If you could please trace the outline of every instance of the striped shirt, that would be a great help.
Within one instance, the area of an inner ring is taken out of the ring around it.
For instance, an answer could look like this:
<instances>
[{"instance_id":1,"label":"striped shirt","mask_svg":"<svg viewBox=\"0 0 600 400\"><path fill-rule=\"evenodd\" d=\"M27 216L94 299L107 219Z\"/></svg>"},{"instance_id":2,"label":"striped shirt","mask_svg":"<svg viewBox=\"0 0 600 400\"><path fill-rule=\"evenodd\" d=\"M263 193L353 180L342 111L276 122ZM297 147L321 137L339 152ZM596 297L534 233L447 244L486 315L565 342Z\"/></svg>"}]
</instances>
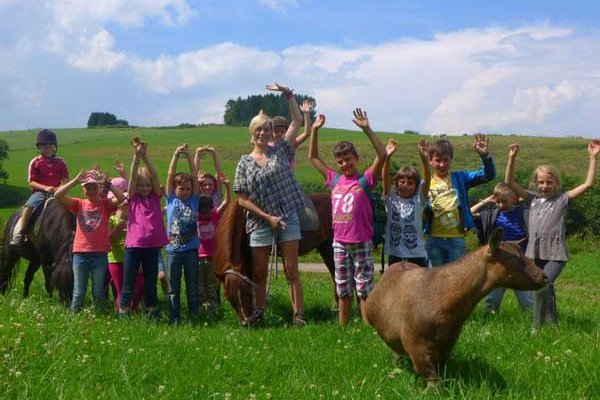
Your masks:
<instances>
[{"instance_id":1,"label":"striped shirt","mask_svg":"<svg viewBox=\"0 0 600 400\"><path fill-rule=\"evenodd\" d=\"M233 188L233 192L247 195L253 203L257 205L260 209L269 214L286 218L294 212L304 207L303 193L295 177L290 164L294 157L294 149L284 137L278 141L274 147L267 150L266 157L266 163L264 167L259 166L251 155L242 155L236 169ZM257 229L268 225L267 221L250 212L247 219L246 229L249 234Z\"/></svg>"}]
</instances>

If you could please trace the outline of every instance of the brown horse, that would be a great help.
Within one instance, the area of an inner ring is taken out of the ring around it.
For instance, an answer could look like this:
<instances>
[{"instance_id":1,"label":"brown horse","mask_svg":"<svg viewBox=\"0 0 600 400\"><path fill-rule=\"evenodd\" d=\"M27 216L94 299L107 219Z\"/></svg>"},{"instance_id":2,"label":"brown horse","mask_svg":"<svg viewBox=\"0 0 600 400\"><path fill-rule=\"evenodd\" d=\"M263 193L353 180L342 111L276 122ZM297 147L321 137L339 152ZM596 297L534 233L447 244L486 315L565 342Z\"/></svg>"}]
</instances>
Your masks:
<instances>
[{"instance_id":1,"label":"brown horse","mask_svg":"<svg viewBox=\"0 0 600 400\"><path fill-rule=\"evenodd\" d=\"M234 199L224 212L216 230L217 246L213 259L215 266L215 273L224 285L224 294L236 312L241 323L253 312L252 258L247 235L245 230L246 212ZM329 194L316 194L308 196L313 202L319 218L319 226L317 230L311 231L302 231L303 238L299 243L299 255L305 254L314 249L318 251L331 275L333 282L334 272L334 265L332 243L333 236L331 214L331 202Z\"/></svg>"},{"instance_id":2,"label":"brown horse","mask_svg":"<svg viewBox=\"0 0 600 400\"><path fill-rule=\"evenodd\" d=\"M39 232L35 235L32 228L28 229L30 240L20 247L10 246L9 241L12 236L15 225L21 214L21 210L16 211L9 219L5 226L3 243L0 255L0 293L4 293L9 289L15 278L20 259L23 258L29 261L28 267L25 273L23 295L28 296L30 286L36 271L42 266L45 278L45 288L49 296L52 297L53 289L58 289L60 301L68 302L72 294L73 286L72 258L71 249L75 227L75 218L64 206L54 199L50 199L47 203L43 218L40 222Z\"/></svg>"}]
</instances>

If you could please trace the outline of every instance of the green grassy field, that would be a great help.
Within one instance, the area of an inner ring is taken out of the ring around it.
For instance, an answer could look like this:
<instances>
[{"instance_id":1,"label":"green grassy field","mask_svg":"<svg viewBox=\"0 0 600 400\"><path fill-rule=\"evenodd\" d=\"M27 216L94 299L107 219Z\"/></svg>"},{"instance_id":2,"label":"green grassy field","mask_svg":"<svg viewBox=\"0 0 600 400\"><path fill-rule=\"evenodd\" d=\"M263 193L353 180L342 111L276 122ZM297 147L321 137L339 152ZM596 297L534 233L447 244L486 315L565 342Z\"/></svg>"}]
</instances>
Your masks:
<instances>
[{"instance_id":1,"label":"green grassy field","mask_svg":"<svg viewBox=\"0 0 600 400\"><path fill-rule=\"evenodd\" d=\"M291 317L285 281L281 275L273 285L264 328L250 330L239 327L229 306L225 305L218 318L172 328L163 323L156 325L136 316L132 321L119 320L109 315L96 315L89 309L77 315L71 314L61 305L46 299L40 280L35 281L30 298L23 300L16 289L0 299L0 399L136 399L140 398L289 399L367 399L432 398L591 399L600 397L600 370L596 367L600 356L600 294L598 290L600 251L574 256L558 281L557 288L561 324L558 331L546 328L531 335L531 318L521 312L512 293L507 292L500 313L484 322L481 304L467 322L444 373L444 381L437 391L426 391L424 381L415 377L408 362L393 363L391 354L373 330L355 319L345 330L336 324L336 314L329 309L331 284L327 274L303 273L308 326L299 330L288 325ZM161 293L160 300L164 311L165 301Z\"/></svg>"},{"instance_id":2,"label":"green grassy field","mask_svg":"<svg viewBox=\"0 0 600 400\"><path fill-rule=\"evenodd\" d=\"M31 298L21 299L23 267L10 294L0 297L0 399L149 398L281 399L286 398L381 399L402 398L496 398L581 399L600 398L600 371L597 366L600 355L600 255L596 242L573 236L568 243L574 255L556 284L561 322L559 330L544 329L531 336L531 319L521 313L512 294L508 292L501 312L486 322L479 307L469 319L444 374L444 381L438 391L424 391L424 383L414 376L408 363L393 364L390 354L373 330L356 320L346 329L338 328L336 314L330 310L331 283L327 274L302 274L308 326L302 330L288 326L291 317L286 284L282 277L275 282L263 329L240 329L227 303L217 318L173 328L164 323L152 325L139 316L130 321L117 320L111 315L96 315L90 310L73 316L64 306L45 296L40 273L34 281ZM80 129L58 130L59 153L68 163L72 173L95 164L108 171L116 158L128 163L132 153L127 143L132 136L140 136L149 142L149 154L163 177L173 148L184 142L193 147L210 143L220 150L225 170L231 178L240 155L250 151L248 129L208 126L190 129ZM516 140L523 146L518 168L528 170L541 163L551 163L574 179L583 179L587 167L586 140L491 136L491 147L499 172L503 171L508 145ZM27 164L35 155L35 131L0 133L10 146L10 158L3 163L11 178L0 189L0 198L17 200L0 210L0 218L4 219L30 194L26 186ZM340 139L356 141L363 168L367 166L374 155L361 133L326 128L321 135L321 154L333 166L330 150ZM471 137L452 138L455 148L454 169L479 168L479 160L471 148ZM305 157L307 147L300 148L295 168L301 184L317 189L322 181ZM416 150L417 135L394 135L401 148L395 162L399 165L418 162ZM161 307L166 311L165 298L160 295ZM381 134L384 141L393 134Z\"/></svg>"},{"instance_id":3,"label":"green grassy field","mask_svg":"<svg viewBox=\"0 0 600 400\"><path fill-rule=\"evenodd\" d=\"M209 125L203 127L182 129L178 128L166 129L141 128L113 129L109 128L56 130L59 142L58 154L66 160L73 176L79 170L97 164L101 168L111 172L114 160L119 159L127 165L131 159L131 148L128 143L133 136L140 136L149 143L149 154L163 181L173 148L184 142L194 147L211 143L219 150L225 172L232 178L240 156L251 150L247 128ZM522 149L517 166L518 171L529 172L538 164L553 164L566 176L583 181L587 167L586 140L573 138L545 138L491 135L491 148L499 173L503 176L508 145L516 141L521 144ZM9 174L7 186L1 188L3 198L12 199L16 192L18 198L25 198L30 193L26 186L28 163L37 153L34 143L37 131L0 132L0 139L6 140L10 146L9 159L4 162L3 167ZM339 140L349 140L355 143L360 156L360 168L366 168L372 161L374 153L362 132L333 129L323 129L320 138L320 154L331 166L335 166L331 150ZM472 137L451 137L455 150L453 169L480 169L480 163L472 148ZM307 159L308 146L306 144L297 151L296 174L299 182L310 189L324 190L322 179ZM398 165L411 164L418 165L416 146L419 136L382 133L380 135L385 144L391 136L399 143L399 150L393 161ZM0 209L0 217L4 219L18 204L9 204ZM479 190L485 194L494 184L490 183ZM211 159L206 159L204 164L208 163L207 169L212 170Z\"/></svg>"}]
</instances>

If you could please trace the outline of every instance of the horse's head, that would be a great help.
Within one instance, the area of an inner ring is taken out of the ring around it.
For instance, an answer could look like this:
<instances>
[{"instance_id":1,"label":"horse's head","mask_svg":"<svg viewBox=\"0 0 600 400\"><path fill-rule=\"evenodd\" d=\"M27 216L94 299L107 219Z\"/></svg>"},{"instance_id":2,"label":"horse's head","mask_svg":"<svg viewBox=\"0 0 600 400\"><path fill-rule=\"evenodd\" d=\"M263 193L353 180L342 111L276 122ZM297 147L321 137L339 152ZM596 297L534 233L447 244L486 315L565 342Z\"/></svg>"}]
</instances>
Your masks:
<instances>
[{"instance_id":1,"label":"horse's head","mask_svg":"<svg viewBox=\"0 0 600 400\"><path fill-rule=\"evenodd\" d=\"M216 276L224 283L224 294L238 315L241 323L248 316L252 314L253 308L253 284L249 277L251 273L251 259L245 229L246 215L244 210L239 206L237 199L233 199L222 215L216 230L217 246L213 258Z\"/></svg>"}]
</instances>

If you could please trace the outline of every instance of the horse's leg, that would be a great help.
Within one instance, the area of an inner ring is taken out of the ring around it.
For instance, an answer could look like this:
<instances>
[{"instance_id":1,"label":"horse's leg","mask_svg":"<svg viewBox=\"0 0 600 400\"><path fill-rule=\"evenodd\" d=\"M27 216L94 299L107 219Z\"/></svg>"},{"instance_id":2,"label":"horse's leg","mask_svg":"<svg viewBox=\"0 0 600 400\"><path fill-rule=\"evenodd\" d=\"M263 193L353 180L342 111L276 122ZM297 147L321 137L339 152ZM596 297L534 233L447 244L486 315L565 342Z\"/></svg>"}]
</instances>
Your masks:
<instances>
[{"instance_id":1,"label":"horse's leg","mask_svg":"<svg viewBox=\"0 0 600 400\"><path fill-rule=\"evenodd\" d=\"M33 280L35 274L38 270L41 264L40 258L36 257L30 260L25 274L24 281L23 297L28 297L31 283Z\"/></svg>"},{"instance_id":2,"label":"horse's leg","mask_svg":"<svg viewBox=\"0 0 600 400\"><path fill-rule=\"evenodd\" d=\"M333 296L332 309L336 311L339 307L339 299L336 291L335 280L335 268L333 248L331 242L325 242L321 243L317 249L323 260L330 274L332 280L333 286Z\"/></svg>"},{"instance_id":3,"label":"horse's leg","mask_svg":"<svg viewBox=\"0 0 600 400\"><path fill-rule=\"evenodd\" d=\"M9 288L14 275L16 266L21 256L17 252L13 246L8 246L4 243L1 260L0 271L0 293L4 294Z\"/></svg>"},{"instance_id":4,"label":"horse's leg","mask_svg":"<svg viewBox=\"0 0 600 400\"><path fill-rule=\"evenodd\" d=\"M49 298L52 298L53 294L53 289L54 289L52 281L52 276L54 268L53 264L51 263L43 262L42 264L42 268L44 275L45 279L45 283L44 285Z\"/></svg>"}]
</instances>

